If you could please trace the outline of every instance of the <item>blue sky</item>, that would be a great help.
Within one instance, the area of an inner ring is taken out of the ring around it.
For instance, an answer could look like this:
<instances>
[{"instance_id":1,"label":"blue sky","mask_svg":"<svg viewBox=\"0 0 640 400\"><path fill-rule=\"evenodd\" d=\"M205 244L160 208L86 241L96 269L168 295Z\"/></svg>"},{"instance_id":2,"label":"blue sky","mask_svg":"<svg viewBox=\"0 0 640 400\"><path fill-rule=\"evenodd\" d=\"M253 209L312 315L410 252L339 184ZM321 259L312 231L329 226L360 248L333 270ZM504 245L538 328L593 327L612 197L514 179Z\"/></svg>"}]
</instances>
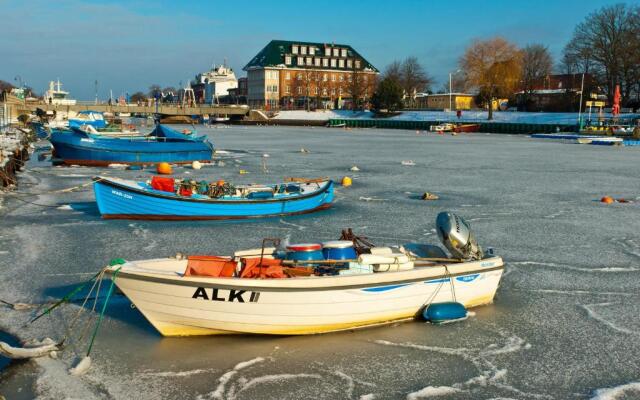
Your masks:
<instances>
[{"instance_id":1,"label":"blue sky","mask_svg":"<svg viewBox=\"0 0 640 400\"><path fill-rule=\"evenodd\" d=\"M41 94L46 89L47 81L59 78L74 98L90 100L94 98L94 81L98 80L99 97L106 98L111 88L115 95L147 89L151 84L177 86L226 58L238 76L245 75L241 68L271 39L348 43L381 70L394 59L416 56L437 82L434 89L440 89L471 39L500 35L522 46L533 42L547 45L556 59L571 36L574 26L592 11L620 1L589 0L395 1L302 1L144 1L16 0L0 0L0 79L14 82L16 75Z\"/></svg>"}]
</instances>

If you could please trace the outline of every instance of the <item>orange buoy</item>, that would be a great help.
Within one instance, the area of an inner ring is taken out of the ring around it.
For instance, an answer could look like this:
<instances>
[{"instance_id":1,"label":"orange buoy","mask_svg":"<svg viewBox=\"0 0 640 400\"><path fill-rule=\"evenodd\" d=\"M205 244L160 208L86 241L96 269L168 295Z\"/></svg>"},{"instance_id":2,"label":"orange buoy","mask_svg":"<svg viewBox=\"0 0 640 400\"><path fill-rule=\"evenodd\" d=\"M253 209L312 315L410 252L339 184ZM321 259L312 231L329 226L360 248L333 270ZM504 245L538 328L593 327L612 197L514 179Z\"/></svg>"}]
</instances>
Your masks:
<instances>
[{"instance_id":1,"label":"orange buoy","mask_svg":"<svg viewBox=\"0 0 640 400\"><path fill-rule=\"evenodd\" d=\"M222 180L218 180L216 183L217 186L223 186L225 183L225 181L221 179Z\"/></svg>"},{"instance_id":2,"label":"orange buoy","mask_svg":"<svg viewBox=\"0 0 640 400\"><path fill-rule=\"evenodd\" d=\"M163 162L158 164L157 165L157 173L162 174L170 174L172 173L172 169L170 164L165 162Z\"/></svg>"},{"instance_id":3,"label":"orange buoy","mask_svg":"<svg viewBox=\"0 0 640 400\"><path fill-rule=\"evenodd\" d=\"M612 197L608 196L605 196L601 198L601 202L606 204L610 204L614 203L614 199Z\"/></svg>"},{"instance_id":4,"label":"orange buoy","mask_svg":"<svg viewBox=\"0 0 640 400\"><path fill-rule=\"evenodd\" d=\"M344 177L343 177L341 182L342 186L347 187L351 186L352 184L352 179L350 177L346 176Z\"/></svg>"}]
</instances>

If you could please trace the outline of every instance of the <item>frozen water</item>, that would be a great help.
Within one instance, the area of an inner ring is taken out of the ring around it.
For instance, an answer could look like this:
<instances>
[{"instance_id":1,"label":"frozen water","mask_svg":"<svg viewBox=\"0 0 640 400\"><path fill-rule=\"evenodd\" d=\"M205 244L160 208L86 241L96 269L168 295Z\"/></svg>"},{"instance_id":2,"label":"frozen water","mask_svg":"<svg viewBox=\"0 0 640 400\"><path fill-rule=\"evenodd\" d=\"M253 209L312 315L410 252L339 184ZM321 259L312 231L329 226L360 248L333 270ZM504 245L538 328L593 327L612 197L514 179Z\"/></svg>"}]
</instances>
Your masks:
<instances>
[{"instance_id":1,"label":"frozen water","mask_svg":"<svg viewBox=\"0 0 640 400\"><path fill-rule=\"evenodd\" d=\"M303 216L239 222L153 222L101 220L90 187L63 193L50 192L87 183L92 175L107 175L146 180L154 171L105 168L54 168L34 156L20 176L18 192L35 193L28 204L11 195L3 195L0 213L0 300L39 305L62 297L114 258L139 259L182 254L231 253L234 249L259 247L263 237L290 237L291 242L336 239L346 226L382 245L438 241L433 228L437 213L446 209L463 215L471 224L481 245L494 247L508 265L494 304L474 309L474 318L443 326L412 322L373 329L305 337L269 337L247 336L181 338L161 338L126 298L117 295L111 300L91 356L93 366L80 378L67 373L86 352L86 342L72 339L56 359L43 358L11 366L0 375L0 392L13 398L31 398L34 390L40 398L125 399L196 398L277 399L402 399L435 390L457 389L436 399L637 399L640 374L640 203L604 205L597 201L604 195L634 199L639 197L638 148L615 148L552 143L519 136L481 134L444 136L396 130L259 127L233 126L226 129L202 129L222 151L215 158L226 162L198 170L176 166L173 173L179 176L188 171L193 179L224 180L234 183L267 183L289 176L353 178L353 187L337 187L335 207L327 211ZM36 309L0 308L0 328L22 339L49 337L59 341L79 308L70 304L23 328ZM426 191L439 195L440 200L427 202L416 198ZM269 173L262 173L262 154L269 154ZM241 175L234 159L253 174ZM402 166L402 160L415 160L415 167ZM18 391L29 378L31 390ZM107 288L103 287L98 305L102 304ZM361 171L348 171L356 164Z\"/></svg>"}]
</instances>

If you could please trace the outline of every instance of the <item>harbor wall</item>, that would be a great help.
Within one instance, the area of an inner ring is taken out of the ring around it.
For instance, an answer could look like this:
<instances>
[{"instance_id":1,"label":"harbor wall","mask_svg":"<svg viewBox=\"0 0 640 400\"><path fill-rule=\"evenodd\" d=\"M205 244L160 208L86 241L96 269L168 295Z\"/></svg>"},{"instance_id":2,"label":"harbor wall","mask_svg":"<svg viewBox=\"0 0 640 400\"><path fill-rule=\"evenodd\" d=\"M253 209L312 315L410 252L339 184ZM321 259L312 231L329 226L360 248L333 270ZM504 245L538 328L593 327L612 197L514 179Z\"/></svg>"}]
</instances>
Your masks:
<instances>
[{"instance_id":1,"label":"harbor wall","mask_svg":"<svg viewBox=\"0 0 640 400\"><path fill-rule=\"evenodd\" d=\"M576 132L579 127L575 124L537 124L515 123L493 122L479 122L480 126L479 132L492 133L519 134L545 133L564 132ZM395 120L391 119L329 119L327 126L343 126L354 128L370 128L393 129L429 130L432 125L441 125L442 121Z\"/></svg>"}]
</instances>

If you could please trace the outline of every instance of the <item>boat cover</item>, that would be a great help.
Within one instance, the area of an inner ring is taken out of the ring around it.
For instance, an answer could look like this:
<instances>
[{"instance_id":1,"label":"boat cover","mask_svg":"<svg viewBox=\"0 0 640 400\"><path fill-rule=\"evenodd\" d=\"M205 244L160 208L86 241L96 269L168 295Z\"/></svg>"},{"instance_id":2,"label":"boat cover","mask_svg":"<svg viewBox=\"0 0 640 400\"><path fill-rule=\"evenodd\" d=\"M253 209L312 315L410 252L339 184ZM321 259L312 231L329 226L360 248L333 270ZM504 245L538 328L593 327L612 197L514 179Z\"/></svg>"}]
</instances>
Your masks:
<instances>
[{"instance_id":1,"label":"boat cover","mask_svg":"<svg viewBox=\"0 0 640 400\"><path fill-rule=\"evenodd\" d=\"M288 276L284 272L282 264L282 260L276 259L270 259L264 258L261 260L258 256L257 258L243 258L242 261L244 267L241 272L240 278L287 278Z\"/></svg>"},{"instance_id":2,"label":"boat cover","mask_svg":"<svg viewBox=\"0 0 640 400\"><path fill-rule=\"evenodd\" d=\"M188 257L188 261L184 276L196 276L219 277L233 277L237 263L229 258L227 257L213 256L193 255Z\"/></svg>"},{"instance_id":3,"label":"boat cover","mask_svg":"<svg viewBox=\"0 0 640 400\"><path fill-rule=\"evenodd\" d=\"M151 180L151 185L154 190L169 192L174 193L174 185L175 181L174 178L163 177L157 176L153 176Z\"/></svg>"}]
</instances>

